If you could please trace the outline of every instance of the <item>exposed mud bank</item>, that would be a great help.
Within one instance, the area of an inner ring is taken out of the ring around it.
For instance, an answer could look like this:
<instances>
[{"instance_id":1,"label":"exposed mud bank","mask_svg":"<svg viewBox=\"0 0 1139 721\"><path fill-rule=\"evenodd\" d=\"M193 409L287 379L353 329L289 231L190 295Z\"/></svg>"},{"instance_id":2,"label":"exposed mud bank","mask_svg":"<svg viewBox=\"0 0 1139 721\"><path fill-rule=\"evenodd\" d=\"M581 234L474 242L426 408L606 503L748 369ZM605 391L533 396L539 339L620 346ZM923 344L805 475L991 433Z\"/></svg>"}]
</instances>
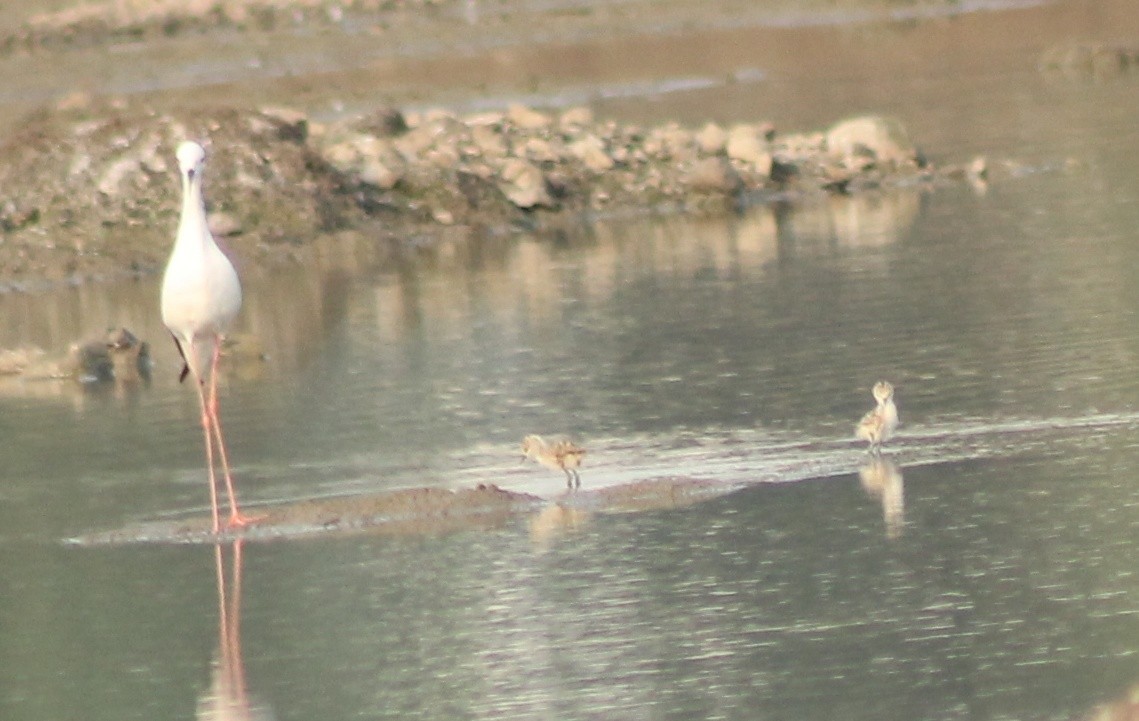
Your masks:
<instances>
[{"instance_id":1,"label":"exposed mud bank","mask_svg":"<svg viewBox=\"0 0 1139 721\"><path fill-rule=\"evenodd\" d=\"M553 500L503 489L489 483L454 491L435 488L415 488L370 495L309 500L251 508L250 512L262 516L253 524L237 532L223 531L220 540L266 541L359 533L399 536L435 535L460 531L496 528L520 518L528 518L532 534L539 539L582 525L592 513L660 509L686 505L734 490L735 486L695 479L678 477L643 481L628 485L566 494ZM83 546L146 543L216 543L220 538L211 533L209 516L205 514L190 518L134 524L108 531L96 532L69 539L69 543Z\"/></svg>"}]
</instances>

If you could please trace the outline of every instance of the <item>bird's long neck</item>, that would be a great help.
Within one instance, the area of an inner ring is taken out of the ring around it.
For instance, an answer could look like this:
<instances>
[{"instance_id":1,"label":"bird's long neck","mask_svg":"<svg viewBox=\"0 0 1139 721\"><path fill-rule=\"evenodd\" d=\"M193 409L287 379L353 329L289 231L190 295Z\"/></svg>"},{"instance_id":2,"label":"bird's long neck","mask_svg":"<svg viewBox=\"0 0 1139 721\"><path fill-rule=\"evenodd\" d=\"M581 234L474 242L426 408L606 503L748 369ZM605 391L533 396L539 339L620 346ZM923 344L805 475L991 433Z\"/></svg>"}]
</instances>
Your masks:
<instances>
[{"instance_id":1,"label":"bird's long neck","mask_svg":"<svg viewBox=\"0 0 1139 721\"><path fill-rule=\"evenodd\" d=\"M214 242L207 228L200 176L188 174L183 177L182 207L175 251L180 252L203 252L206 246Z\"/></svg>"}]
</instances>

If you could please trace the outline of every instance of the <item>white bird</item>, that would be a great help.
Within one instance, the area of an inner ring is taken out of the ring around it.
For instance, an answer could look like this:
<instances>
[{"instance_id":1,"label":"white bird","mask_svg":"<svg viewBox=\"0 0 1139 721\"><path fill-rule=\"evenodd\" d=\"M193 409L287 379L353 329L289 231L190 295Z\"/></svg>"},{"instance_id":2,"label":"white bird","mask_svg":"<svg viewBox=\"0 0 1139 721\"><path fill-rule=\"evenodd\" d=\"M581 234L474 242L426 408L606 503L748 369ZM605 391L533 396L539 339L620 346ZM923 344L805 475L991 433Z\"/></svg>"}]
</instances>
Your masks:
<instances>
[{"instance_id":1,"label":"white bird","mask_svg":"<svg viewBox=\"0 0 1139 721\"><path fill-rule=\"evenodd\" d=\"M244 516L239 510L218 414L217 375L221 344L227 327L240 310L242 299L241 285L233 265L217 245L207 226L202 191L202 177L205 155L203 148L195 142L185 141L177 149L182 187L182 203L180 220L173 250L165 270L161 295L161 310L164 323L171 333L185 363L180 376L183 381L188 373L192 377L199 399L206 451L214 534L220 531L215 465L215 454L220 459L230 508L229 527L241 527L257 519ZM208 377L204 372L204 351L211 349Z\"/></svg>"}]
</instances>

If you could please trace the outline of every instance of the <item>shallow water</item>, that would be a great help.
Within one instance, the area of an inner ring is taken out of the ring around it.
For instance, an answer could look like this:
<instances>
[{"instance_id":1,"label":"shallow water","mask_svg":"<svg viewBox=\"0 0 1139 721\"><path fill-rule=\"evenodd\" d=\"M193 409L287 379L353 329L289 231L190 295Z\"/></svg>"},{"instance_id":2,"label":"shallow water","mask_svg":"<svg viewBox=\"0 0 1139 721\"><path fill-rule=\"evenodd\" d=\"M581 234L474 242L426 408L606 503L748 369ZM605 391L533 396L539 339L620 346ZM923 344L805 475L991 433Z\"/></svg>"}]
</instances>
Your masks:
<instances>
[{"instance_id":1,"label":"shallow water","mask_svg":"<svg viewBox=\"0 0 1139 721\"><path fill-rule=\"evenodd\" d=\"M1124 696L1139 680L1139 582L1129 558L1139 535L1138 442L1139 264L1134 77L1057 79L1037 75L1027 46L995 69L950 57L943 75L871 80L841 76L806 84L796 114L838 117L859 99L889 98L935 159L982 152L1012 168L994 185L839 198L797 209L755 207L732 219L627 217L551 235L454 242L442 253L399 268L373 265L367 253L268 278L249 269L240 331L256 336L268 357L233 363L224 382L223 411L242 494L252 505L419 486L463 488L486 482L559 500L561 476L518 461L517 444L525 432L570 433L591 449L582 473L587 494L488 528L401 538L361 535L242 545L237 575L233 548L151 544L74 548L59 541L79 534L203 511L206 499L195 405L157 318L157 281L0 296L0 344L58 348L110 325L125 325L154 343L156 366L150 380L107 386L11 381L0 384L0 428L7 440L0 513L0 715L4 720L218 718L238 707L254 718L728 718L1071 719ZM671 475L713 481L738 490L699 504L630 513L596 513L587 492ZM848 438L879 377L896 384L903 424L883 463L875 464ZM685 112L714 99L725 114L764 103L763 82L675 94L651 111L624 101L613 113ZM855 48L872 55L873 35Z\"/></svg>"}]
</instances>

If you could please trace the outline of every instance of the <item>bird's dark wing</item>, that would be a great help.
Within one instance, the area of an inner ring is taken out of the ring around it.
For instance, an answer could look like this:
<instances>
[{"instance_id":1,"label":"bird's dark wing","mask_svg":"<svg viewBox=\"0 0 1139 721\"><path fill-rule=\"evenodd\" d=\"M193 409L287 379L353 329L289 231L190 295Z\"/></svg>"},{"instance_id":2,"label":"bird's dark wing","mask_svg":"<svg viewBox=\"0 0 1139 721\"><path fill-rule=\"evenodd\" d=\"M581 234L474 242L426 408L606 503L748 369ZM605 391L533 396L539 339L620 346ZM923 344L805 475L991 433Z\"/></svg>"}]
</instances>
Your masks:
<instances>
[{"instance_id":1,"label":"bird's dark wing","mask_svg":"<svg viewBox=\"0 0 1139 721\"><path fill-rule=\"evenodd\" d=\"M172 334L170 335L174 341L179 354L183 361L183 367L179 375L179 383L183 382L189 373L190 370L186 356L181 344L177 337Z\"/></svg>"}]
</instances>

